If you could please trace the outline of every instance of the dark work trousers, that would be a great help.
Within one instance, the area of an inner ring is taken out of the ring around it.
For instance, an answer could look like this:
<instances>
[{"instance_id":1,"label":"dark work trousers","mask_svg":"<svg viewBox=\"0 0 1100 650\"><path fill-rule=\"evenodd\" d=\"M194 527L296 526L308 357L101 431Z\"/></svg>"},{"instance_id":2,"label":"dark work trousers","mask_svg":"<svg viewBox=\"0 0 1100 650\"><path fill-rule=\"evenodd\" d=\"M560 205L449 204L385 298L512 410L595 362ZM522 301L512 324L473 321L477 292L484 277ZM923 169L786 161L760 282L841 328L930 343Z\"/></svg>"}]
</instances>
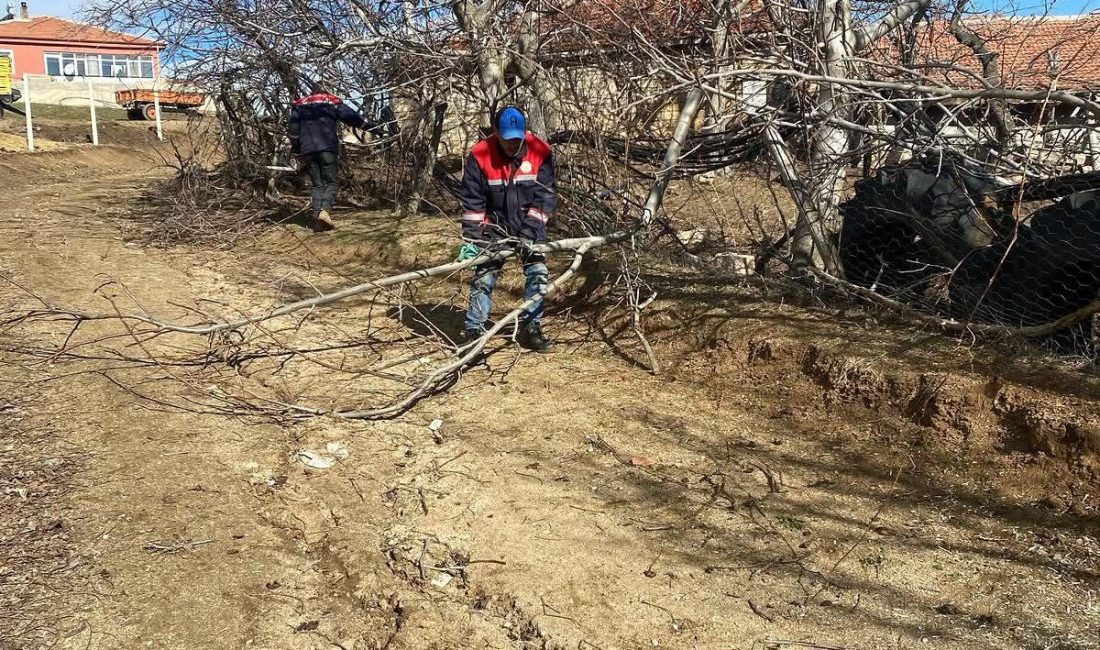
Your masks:
<instances>
[{"instance_id":1,"label":"dark work trousers","mask_svg":"<svg viewBox=\"0 0 1100 650\"><path fill-rule=\"evenodd\" d=\"M315 217L322 209L328 211L332 209L339 187L339 153L334 151L323 151L304 155L307 164L309 176L313 187L312 196L312 209Z\"/></svg>"}]
</instances>

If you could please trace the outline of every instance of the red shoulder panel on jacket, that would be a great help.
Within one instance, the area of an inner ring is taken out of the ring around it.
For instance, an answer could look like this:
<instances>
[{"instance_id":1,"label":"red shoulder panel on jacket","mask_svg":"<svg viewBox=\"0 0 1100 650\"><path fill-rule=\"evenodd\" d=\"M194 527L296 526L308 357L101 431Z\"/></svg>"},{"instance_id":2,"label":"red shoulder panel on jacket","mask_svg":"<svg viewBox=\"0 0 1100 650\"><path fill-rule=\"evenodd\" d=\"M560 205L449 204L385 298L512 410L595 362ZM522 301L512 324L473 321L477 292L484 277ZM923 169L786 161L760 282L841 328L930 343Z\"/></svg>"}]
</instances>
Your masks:
<instances>
[{"instance_id":1,"label":"red shoulder panel on jacket","mask_svg":"<svg viewBox=\"0 0 1100 650\"><path fill-rule=\"evenodd\" d=\"M486 156L491 156L491 148L492 142L490 137L477 142L471 150L471 152L479 162Z\"/></svg>"},{"instance_id":2,"label":"red shoulder panel on jacket","mask_svg":"<svg viewBox=\"0 0 1100 650\"><path fill-rule=\"evenodd\" d=\"M299 106L311 104L325 104L338 105L342 103L342 100L338 97L334 95L326 93L316 93L299 99L294 102L296 106Z\"/></svg>"},{"instance_id":3,"label":"red shoulder panel on jacket","mask_svg":"<svg viewBox=\"0 0 1100 650\"><path fill-rule=\"evenodd\" d=\"M495 159L499 154L492 137L480 141L471 149L471 153L487 179L492 180L496 180L503 177L502 162Z\"/></svg>"},{"instance_id":4,"label":"red shoulder panel on jacket","mask_svg":"<svg viewBox=\"0 0 1100 650\"><path fill-rule=\"evenodd\" d=\"M543 159L549 155L551 151L551 146L546 142L530 132L527 135L527 145L530 153L534 154Z\"/></svg>"}]
</instances>

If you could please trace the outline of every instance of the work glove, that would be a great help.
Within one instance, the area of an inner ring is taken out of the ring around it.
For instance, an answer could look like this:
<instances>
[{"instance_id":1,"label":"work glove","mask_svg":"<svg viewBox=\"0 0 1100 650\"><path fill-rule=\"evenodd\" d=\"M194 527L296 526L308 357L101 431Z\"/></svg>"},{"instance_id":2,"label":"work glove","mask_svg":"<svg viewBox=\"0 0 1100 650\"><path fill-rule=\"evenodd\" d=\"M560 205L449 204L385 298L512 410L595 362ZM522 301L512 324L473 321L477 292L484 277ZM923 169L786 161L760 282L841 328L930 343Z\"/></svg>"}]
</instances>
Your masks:
<instances>
[{"instance_id":1,"label":"work glove","mask_svg":"<svg viewBox=\"0 0 1100 650\"><path fill-rule=\"evenodd\" d=\"M456 262L464 262L475 258L483 252L478 246L470 242L466 242L459 248Z\"/></svg>"}]
</instances>

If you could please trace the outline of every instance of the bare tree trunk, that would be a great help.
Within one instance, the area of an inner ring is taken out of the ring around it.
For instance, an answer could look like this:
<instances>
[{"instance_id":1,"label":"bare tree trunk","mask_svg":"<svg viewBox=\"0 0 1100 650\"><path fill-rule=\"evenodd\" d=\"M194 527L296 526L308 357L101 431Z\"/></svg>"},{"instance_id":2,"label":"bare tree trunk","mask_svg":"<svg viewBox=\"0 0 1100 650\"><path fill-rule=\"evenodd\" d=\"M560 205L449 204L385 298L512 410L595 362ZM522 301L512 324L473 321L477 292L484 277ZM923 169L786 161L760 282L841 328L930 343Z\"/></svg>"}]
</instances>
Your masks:
<instances>
[{"instance_id":1,"label":"bare tree trunk","mask_svg":"<svg viewBox=\"0 0 1100 650\"><path fill-rule=\"evenodd\" d=\"M798 173L788 148L782 137L774 125L768 124L765 128L765 144L773 163L779 171L782 181L791 194L798 212L798 223L804 222L809 223L812 219L811 213L813 201ZM813 235L814 231L810 228L809 233Z\"/></svg>"},{"instance_id":2,"label":"bare tree trunk","mask_svg":"<svg viewBox=\"0 0 1100 650\"><path fill-rule=\"evenodd\" d=\"M959 0L949 26L951 33L959 43L971 49L982 65L982 73L986 84L990 87L1002 87L1002 78L998 52L990 50L984 38L966 26L962 20L969 0ZM1006 111L1006 102L1001 99L990 99L989 104L991 121L996 132L996 139L1001 146L1010 143L1014 129L1011 118Z\"/></svg>"},{"instance_id":3,"label":"bare tree trunk","mask_svg":"<svg viewBox=\"0 0 1100 650\"><path fill-rule=\"evenodd\" d=\"M813 134L810 156L810 173L805 186L809 206L800 211L792 239L793 264L797 268L820 268L834 275L842 272L833 237L840 227L839 205L844 193L849 150L848 133L839 123L850 121L850 93L835 81L822 80L815 96L816 109L831 119L823 121ZM828 79L848 78L853 76L852 61L854 55L869 48L873 43L898 28L928 4L928 0L901 0L872 25L853 25L850 0L822 0L817 7L817 41L820 45L822 76Z\"/></svg>"},{"instance_id":4,"label":"bare tree trunk","mask_svg":"<svg viewBox=\"0 0 1100 650\"><path fill-rule=\"evenodd\" d=\"M505 75L508 59L505 48L498 43L488 29L490 20L499 10L504 2L500 0L485 0L480 3L475 3L470 0L453 0L450 5L455 16L466 35L469 45L475 54L478 65L478 77L485 104L486 124L489 116L495 110L505 94Z\"/></svg>"},{"instance_id":5,"label":"bare tree trunk","mask_svg":"<svg viewBox=\"0 0 1100 650\"><path fill-rule=\"evenodd\" d=\"M537 3L530 2L523 14L515 63L521 77L530 87L538 103L539 111L531 113L540 116L541 124L533 124L534 131L547 135L560 131L563 127L560 111L561 101L556 88L546 71L537 60L540 36L539 31L539 12L536 8ZM564 9L574 4L575 0L571 0L560 4L559 9Z\"/></svg>"},{"instance_id":6,"label":"bare tree trunk","mask_svg":"<svg viewBox=\"0 0 1100 650\"><path fill-rule=\"evenodd\" d=\"M810 182L807 209L800 210L792 245L793 259L796 268L822 268L834 274L840 273L840 264L829 234L839 231L839 204L843 193L848 147L847 131L830 122L825 122L817 129L812 142ZM824 46L823 74L828 77L848 77L850 13L846 0L827 0L820 4L818 18L819 36ZM835 84L827 82L820 84L815 100L821 112L832 117L846 119L845 92Z\"/></svg>"},{"instance_id":7,"label":"bare tree trunk","mask_svg":"<svg viewBox=\"0 0 1100 650\"><path fill-rule=\"evenodd\" d=\"M503 50L490 44L480 48L478 53L479 69L479 78L485 101L486 114L490 115L500 104L503 100L506 92L505 73L507 61Z\"/></svg>"},{"instance_id":8,"label":"bare tree trunk","mask_svg":"<svg viewBox=\"0 0 1100 650\"><path fill-rule=\"evenodd\" d=\"M664 157L662 164L645 202L642 216L638 224L644 229L651 224L663 202L663 197L679 159L684 145L690 135L691 130L702 104L703 92L697 88L688 93L675 125L674 131Z\"/></svg>"},{"instance_id":9,"label":"bare tree trunk","mask_svg":"<svg viewBox=\"0 0 1100 650\"><path fill-rule=\"evenodd\" d=\"M438 156L438 152L443 130L446 111L449 105L444 102L436 102L433 109L434 114L430 120L430 132L427 138L421 155L417 157L419 165L415 171L416 175L405 202L402 206L401 211L402 216L410 216L417 213L432 179Z\"/></svg>"},{"instance_id":10,"label":"bare tree trunk","mask_svg":"<svg viewBox=\"0 0 1100 650\"><path fill-rule=\"evenodd\" d=\"M718 75L730 67L731 20L748 4L748 0L739 0L731 7L731 0L712 0L713 21L710 42L710 55L712 59L711 72ZM725 91L727 82L724 76L717 76L715 83L719 93L708 93L703 129L703 133L711 133L721 130L727 110L727 101Z\"/></svg>"}]
</instances>

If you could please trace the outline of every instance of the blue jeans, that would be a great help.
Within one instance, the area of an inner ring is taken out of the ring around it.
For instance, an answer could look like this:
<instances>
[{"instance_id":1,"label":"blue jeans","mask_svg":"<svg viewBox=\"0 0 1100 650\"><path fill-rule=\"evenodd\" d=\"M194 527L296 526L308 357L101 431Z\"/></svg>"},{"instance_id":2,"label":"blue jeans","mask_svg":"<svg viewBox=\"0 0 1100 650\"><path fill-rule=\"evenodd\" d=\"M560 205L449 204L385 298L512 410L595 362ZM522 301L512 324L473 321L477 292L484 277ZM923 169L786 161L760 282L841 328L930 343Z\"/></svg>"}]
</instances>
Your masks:
<instances>
[{"instance_id":1,"label":"blue jeans","mask_svg":"<svg viewBox=\"0 0 1100 650\"><path fill-rule=\"evenodd\" d=\"M492 293L500 273L504 265L504 260L497 260L475 267L475 273L470 292L470 304L465 321L465 329L481 331L490 314ZM524 301L538 296L548 287L548 272L543 254L533 253L523 260L523 268L525 276ZM522 317L523 324L540 322L544 309L544 300L540 299L526 309Z\"/></svg>"}]
</instances>

